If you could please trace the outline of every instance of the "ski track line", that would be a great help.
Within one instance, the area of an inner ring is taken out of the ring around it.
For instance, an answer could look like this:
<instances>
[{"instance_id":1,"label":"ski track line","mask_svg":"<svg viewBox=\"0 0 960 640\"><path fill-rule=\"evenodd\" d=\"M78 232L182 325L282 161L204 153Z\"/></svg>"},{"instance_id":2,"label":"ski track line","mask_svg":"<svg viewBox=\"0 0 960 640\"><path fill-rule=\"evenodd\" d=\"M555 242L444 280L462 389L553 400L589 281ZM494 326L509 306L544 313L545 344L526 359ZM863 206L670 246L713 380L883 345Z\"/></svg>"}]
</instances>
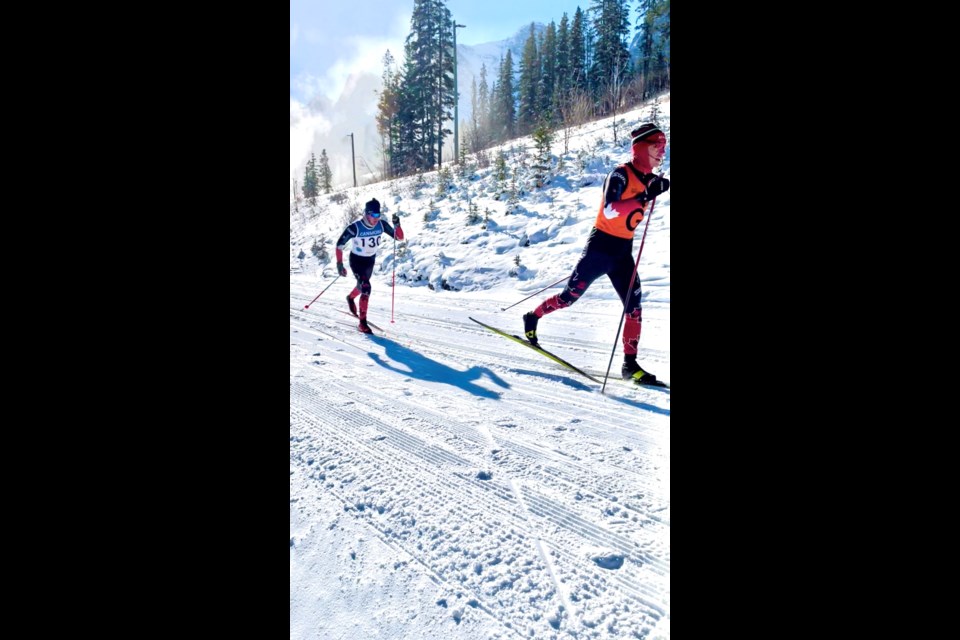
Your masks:
<instances>
[{"instance_id":1,"label":"ski track line","mask_svg":"<svg viewBox=\"0 0 960 640\"><path fill-rule=\"evenodd\" d=\"M661 442L649 436L658 436L669 424L665 417L642 416L648 420L642 422L638 421L626 426L621 425L625 418L623 411L616 412L612 404L608 409L606 401L599 409L594 399L589 397L579 397L573 394L561 395L551 388L542 389L529 385L518 385L515 396L526 396L511 398L510 402L527 408L526 413L534 413L542 419L550 417L559 424L565 424L571 422L569 416L576 415L579 420L576 427L590 432L595 437L628 442L644 454L656 455L655 451L661 447ZM652 419L664 423L660 425L648 424Z\"/></svg>"},{"instance_id":2,"label":"ski track line","mask_svg":"<svg viewBox=\"0 0 960 640\"><path fill-rule=\"evenodd\" d=\"M617 581L621 583L632 596L649 608L662 614L663 612L661 608L645 600L640 594L644 594L650 597L663 599L659 592L649 590L635 581L623 576L618 576ZM567 610L576 612L575 608L571 606L569 598L556 575L556 571L543 547L544 542L542 537L537 536L536 540L538 549L548 569ZM609 533L598 527L592 526L591 532L595 535L591 536L589 534L584 536L602 544L606 543L610 546L619 546L596 535L597 531ZM576 521L570 518L575 518L582 523L588 522L576 516L569 516L565 518L550 518L555 522L561 525L572 522L576 526ZM510 482L516 496L522 495L517 487L518 481L511 478ZM624 554L632 557L645 554L642 550L636 553L623 549ZM621 545L617 548L635 545L640 548L640 544L631 542ZM473 479L456 471L455 474L468 481ZM439 416L438 424L444 424L445 417ZM656 560L647 554L648 562L656 562ZM402 437L398 431L394 429L394 435ZM576 558L570 557L571 562L577 562ZM530 511L524 504L524 511ZM582 526L579 529L582 534L584 530ZM372 419L376 419L376 416L368 416ZM471 429L464 429L471 432L476 433ZM509 446L509 443L504 443L504 446ZM359 409L363 411L362 405ZM571 527L574 531L578 529Z\"/></svg>"},{"instance_id":3,"label":"ski track line","mask_svg":"<svg viewBox=\"0 0 960 640\"><path fill-rule=\"evenodd\" d=\"M575 616L579 617L576 610L571 604L570 598L566 589L561 582L545 548L542 537L538 534L534 534L534 538L537 550L558 593L565 610L569 611ZM521 489L521 482L511 478L510 485L515 494L518 501L525 512L530 513L525 503Z\"/></svg>"},{"instance_id":4,"label":"ski track line","mask_svg":"<svg viewBox=\"0 0 960 640\"><path fill-rule=\"evenodd\" d=\"M487 515L495 515L499 512L505 519L515 518L515 514L510 513L498 506L491 504L489 500L485 501L469 492L438 476L438 480L428 483L421 477L409 481L405 491L411 493L419 492L420 497L429 496L439 504L447 504L456 503L456 499L451 499L450 493L459 496L464 495L473 501L472 505L478 508L482 505ZM364 447L370 450L369 455L378 459L378 471L385 469L394 469L393 477L403 477L403 470L398 469L395 457L388 456L382 451L370 446L369 443L364 443ZM345 448L356 443L338 436L327 435L329 440L338 442ZM317 426L314 422L302 416L297 416L305 423ZM378 507L371 507L381 513ZM518 524L515 528L523 530Z\"/></svg>"},{"instance_id":5,"label":"ski track line","mask_svg":"<svg viewBox=\"0 0 960 640\"><path fill-rule=\"evenodd\" d=\"M530 509L531 513L540 512L543 516L575 534L579 533L582 537L611 546L616 546L616 536L558 507L554 507L548 500L536 496L537 501L536 508ZM644 599L641 593L648 590L638 588L635 582L625 579L618 579L627 594L643 603ZM575 566L579 559L570 555L571 565ZM354 440L344 441L344 447L349 447ZM635 554L628 552L623 553L632 558ZM658 607L649 607L647 602L647 607L656 612ZM613 541L603 536L615 536ZM363 442L365 447L370 447L369 442ZM557 517L557 509L561 513L561 517ZM514 518L517 514L511 514ZM622 551L623 544L620 545Z\"/></svg>"},{"instance_id":6,"label":"ski track line","mask_svg":"<svg viewBox=\"0 0 960 640\"><path fill-rule=\"evenodd\" d=\"M535 460L551 460L555 462L570 464L568 460L559 460L555 457L546 455L541 451L537 451L529 447L505 439L501 448L506 448ZM618 491L612 489L608 486L583 486L550 468L543 468L543 472L552 473L572 487L580 487L597 494L608 498L617 493L623 493L622 489ZM465 436L478 444L482 442L481 437L471 428L464 427L459 430L460 434ZM619 506L634 511L647 518L646 509L638 508L627 502L621 502ZM436 419L437 424L446 426L451 422L447 417L431 412ZM591 475L583 468L579 469L588 479ZM663 522L661 518L654 517L653 520ZM633 469L623 469L628 472L635 473ZM447 460L454 463L463 462L461 461ZM483 484L485 488L491 485Z\"/></svg>"},{"instance_id":7,"label":"ski track line","mask_svg":"<svg viewBox=\"0 0 960 640\"><path fill-rule=\"evenodd\" d=\"M374 472L389 468L393 468L395 477L402 478L406 475L409 465L400 464L396 455L392 455L379 446L372 443L369 434L363 435L352 429L346 431L354 437L348 438L342 434L343 424L330 425L305 412L297 411L297 416L302 422L323 430L326 440L339 442L346 452L359 445L368 450L367 454L378 459ZM471 507L482 507L488 513L498 512L508 519L516 519L517 514L504 509L498 502L489 497L473 493L443 477L443 469L426 469L421 466L418 470L430 473L432 479L428 481L421 477L415 477L408 482L418 483L422 495L430 494L440 505L456 503L459 496L464 495L471 500ZM523 524L513 523L517 529L524 529ZM415 462L408 459L408 463Z\"/></svg>"},{"instance_id":8,"label":"ski track line","mask_svg":"<svg viewBox=\"0 0 960 640\"><path fill-rule=\"evenodd\" d=\"M520 355L520 345L509 345L503 338L504 348L489 348L482 351L483 358L478 358L478 350L472 348L468 350L451 346L452 340L428 339L444 348L441 354L449 358L456 353L460 353L459 360L483 366L500 366L508 369L533 369L548 375L555 375L568 377L592 389L597 384L586 380L581 376L537 354L529 353L526 358ZM568 387L564 387L562 396L555 389L556 381L545 381L534 376L536 383L546 389L551 389L553 399L565 399L572 395ZM623 419L622 407L612 406L604 407L605 417ZM517 371L512 372L523 376L525 388L532 377ZM663 399L664 393L652 393L650 399ZM639 388L637 390L650 394L651 390ZM542 360L542 366L537 363ZM595 406L589 409L595 411ZM483 329L483 333L490 333Z\"/></svg>"},{"instance_id":9,"label":"ski track line","mask_svg":"<svg viewBox=\"0 0 960 640\"><path fill-rule=\"evenodd\" d=\"M337 426L356 435L359 442L369 440L370 428L391 434L393 438L388 437L381 441L382 445L398 449L413 457L410 461L415 469L417 458L435 465L438 471L443 471L445 465L451 465L455 467L474 467L469 461L449 453L377 420L365 417L361 420L349 411L333 407L328 402L318 406L320 402L306 395L302 389L293 389L306 410L312 404L314 409L320 409L324 414L333 413L338 420ZM514 499L508 490L497 482L486 481L482 484L474 479L459 475L466 483L468 487L456 487L447 481L439 481L467 494L470 498L479 501L482 494L491 498L485 502L490 509L498 511L508 519L516 515L503 506L503 500L513 503ZM364 444L379 451L381 445ZM392 456L383 451L383 457L388 461ZM469 488L482 490L479 495ZM313 415L320 413L316 410Z\"/></svg>"},{"instance_id":10,"label":"ski track line","mask_svg":"<svg viewBox=\"0 0 960 640\"><path fill-rule=\"evenodd\" d=\"M647 564L659 575L665 575L669 573L669 562L655 557L643 549L642 545L613 532L608 531L597 525L577 515L536 492L528 487L524 487L525 492L530 495L525 495L525 504L528 510L556 523L571 531L576 533L585 538L602 546L610 546L623 553L632 557L636 557L636 552L640 554L639 558Z\"/></svg>"},{"instance_id":11,"label":"ski track line","mask_svg":"<svg viewBox=\"0 0 960 640\"><path fill-rule=\"evenodd\" d=\"M486 359L477 359L475 350L469 351L449 348L449 342L439 340L431 340L444 350L436 352L441 361L449 362L453 356L453 351L460 351L461 357L452 359L462 366L505 366L505 360L514 364L516 368L530 368L537 369L536 361L518 356L507 356L501 351L487 351L490 357ZM541 394L541 399L545 395L552 401L546 406L554 406L567 404L583 411L597 412L596 408L583 403L571 400L567 389L563 390L568 396L561 396L549 385L555 385L554 381L546 381L533 377L537 385L546 385L547 392ZM615 425L614 420L623 420L623 410L611 405L602 415L606 418L605 422L613 428L623 429L628 433L633 433L636 429L628 429ZM543 358L545 366L556 371L556 375L567 375L574 379L580 380L580 376L558 365L547 364L547 360ZM531 392L527 384L519 385L526 394ZM530 380L530 376L524 376L524 383ZM327 333L331 337L343 340ZM424 355L422 349L416 349ZM541 369L546 372L547 368Z\"/></svg>"},{"instance_id":12,"label":"ski track line","mask_svg":"<svg viewBox=\"0 0 960 640\"><path fill-rule=\"evenodd\" d=\"M610 485L608 478L601 478L595 470L570 460L568 456L541 447L533 441L524 444L505 438L499 438L494 444L501 449L508 449L537 463L553 463L574 471L581 482L565 476L560 467L552 467L541 464L528 466L559 479L572 488L583 489L607 498L628 493L637 488ZM399 398L375 409L362 405L357 408L368 415L373 420L382 420L384 414L388 414L399 426L412 419L407 409L401 404L415 404L418 416L430 418L433 428L439 425L445 430L472 443L476 449L470 454L484 456L489 440L476 429L423 406L418 402L409 402L407 398ZM647 517L647 509L635 506L625 500L617 505ZM659 479L650 473L638 473L632 469L622 469L631 475L642 476L646 481ZM341 386L342 394L347 395L354 393L351 387ZM643 490L648 495L656 490L648 487ZM448 446L454 443L444 441ZM663 504L661 499L657 504Z\"/></svg>"},{"instance_id":13,"label":"ski track line","mask_svg":"<svg viewBox=\"0 0 960 640\"><path fill-rule=\"evenodd\" d=\"M661 509L660 505L664 500L656 495L657 487L611 484L611 480L587 469L580 469L570 465L559 466L555 467L541 464L538 469L541 473L542 484L550 487L564 495L577 495L581 490L589 495L595 495L619 507L633 512L644 519L658 520L650 512L656 509ZM576 470L575 477L567 476L565 471ZM639 499L630 492L643 494ZM651 497L659 500L651 503ZM592 509L600 506L591 504ZM639 506L633 501L640 501Z\"/></svg>"},{"instance_id":14,"label":"ski track line","mask_svg":"<svg viewBox=\"0 0 960 640\"><path fill-rule=\"evenodd\" d=\"M535 497L526 503L530 513L539 515L582 537L603 547L611 547L623 554L626 562L630 562L630 570L624 575L622 571L626 564L611 579L619 583L625 592L633 597L660 616L665 615L665 607L669 605L669 600L656 586L669 577L669 567L663 569L664 561L654 557L637 545L624 539L611 540L611 535L597 535L598 530L603 534L607 532L569 512L558 514L557 507L544 508L544 500L528 488L522 487L526 498ZM568 551L564 547L554 543L559 553L568 558L571 565L575 565L579 559ZM645 567L655 574L644 580ZM577 521L587 527L577 530ZM654 600L663 603L658 605Z\"/></svg>"},{"instance_id":15,"label":"ski track line","mask_svg":"<svg viewBox=\"0 0 960 640\"><path fill-rule=\"evenodd\" d=\"M496 601L507 605L504 615L496 615L491 606L483 603L479 591L485 584L471 584L448 580L446 576L449 572L454 579L458 573L457 568L451 568L452 561L447 556L460 552L460 546L457 540L442 540L431 547L418 549L427 553L426 559L417 556L416 549L407 549L406 544L412 544L417 541L411 536L404 538L394 534L393 527L384 528L375 521L373 514L393 511L394 507L388 509L384 508L382 512L373 506L364 522L385 537L391 537L404 552L414 558L432 572L450 588L451 593L466 591L472 596L472 600L466 602L471 606L481 605L487 613L508 628L518 627L531 633L530 622L521 602L526 596L495 586L496 591L491 595L499 596ZM436 530L431 538L435 540L450 529L457 532L462 527L454 521L458 519L468 525L475 522L480 518L487 519L491 512L472 507L470 502L461 505L459 510L451 510L448 514L450 518L440 523L439 527L430 526ZM489 546L485 549L481 547L474 557L486 550L488 557L492 554L498 559L493 564L499 564L500 553L519 558L519 551L524 545L525 534L517 531L521 527L510 526L511 539L514 533L518 538L511 547L500 542L492 541L495 547ZM331 426L326 429L320 424L310 420L308 416L297 416L324 430L323 436L325 442L332 438L340 442L347 451L356 449L357 441L336 436L337 429ZM438 505L455 504L462 493L449 486L451 495L446 495L436 489L432 492ZM393 466L396 470L396 463L385 455L377 464L373 472ZM346 494L337 492L338 498L347 506L361 504ZM428 519L421 513L414 514L408 509L403 509L402 514L404 521L408 516L413 519ZM420 488L430 487L434 481L420 478ZM478 512L474 515L463 513L465 505ZM549 593L539 593L545 603L550 602ZM359 442L364 448L374 452L368 442ZM538 568L527 564L531 568L522 573L529 575L530 570L536 572ZM512 608L509 602L504 603L504 597L514 602ZM353 475L348 483L356 485ZM321 481L327 480L326 474L322 474ZM523 576L518 576L509 582L519 580ZM408 488L404 493L409 494L412 488ZM396 512L395 516L400 517L402 512ZM405 469L399 469L398 477ZM363 513L365 509L359 508L358 512ZM326 489L335 490L330 485ZM501 530L508 525L500 525ZM449 549L451 554L443 554ZM405 505L398 505L398 510ZM546 568L539 568L542 573ZM517 518L514 513L511 518Z\"/></svg>"},{"instance_id":16,"label":"ski track line","mask_svg":"<svg viewBox=\"0 0 960 640\"><path fill-rule=\"evenodd\" d=\"M509 440L505 440L502 448L507 448L519 453L528 455L534 459L550 459L550 456L545 456L530 449ZM608 497L616 492L607 487L599 487L595 486L589 487L584 486L583 488L603 496ZM478 444L480 441L474 431L467 428L461 429L461 435L465 435L470 439L474 439ZM622 502L620 506L635 511L640 514L646 516L645 510L638 509L628 502ZM544 468L544 472L553 473L572 486L577 486L577 483L558 474L554 471L548 468ZM441 425L445 425L450 421L439 414L433 414L438 418L437 423ZM661 522L665 522L662 518L655 516L651 519ZM633 469L623 469L628 472L633 472ZM492 485L484 484L484 489ZM568 463L565 459L560 461ZM666 507L660 507L662 510Z\"/></svg>"},{"instance_id":17,"label":"ski track line","mask_svg":"<svg viewBox=\"0 0 960 640\"><path fill-rule=\"evenodd\" d=\"M531 461L520 466L532 468L535 474L543 480L558 480L566 484L569 490L562 492L573 496L580 488L609 500L611 496L617 496L637 491L639 487L610 485L611 479L601 476L593 469L571 462L567 459L533 443L529 445L520 444L503 437L492 436L495 440L495 445L501 450L510 450ZM656 493L656 489L641 488L648 503L635 506L632 501L636 499L632 496L626 499L616 499L612 501L618 506L632 511L646 519L657 520L650 517L649 511L663 502L662 497L656 502L649 502L649 495ZM459 434L463 434L477 446L486 444L475 430L464 425L452 430ZM457 421L425 409L424 414L432 415L436 423L448 428ZM574 472L579 481L565 475L562 468ZM382 408L387 412L393 413L399 410L395 406ZM545 478L543 474L549 474L551 478ZM549 464L564 465L554 467Z\"/></svg>"},{"instance_id":18,"label":"ski track line","mask_svg":"<svg viewBox=\"0 0 960 640\"><path fill-rule=\"evenodd\" d=\"M551 401L544 406L553 407L560 406L567 407L565 413L580 410L602 415L605 423L629 433L637 432L635 428L631 429L617 426L614 421L622 421L624 416L622 407L607 403L600 409L590 400L578 401L567 385L557 390L557 380L547 380L524 373L523 370L534 370L545 375L565 377L576 381L592 389L596 384L584 379L580 375L535 354L524 357L503 351L489 350L482 351L486 358L477 358L478 351L473 349L467 350L449 346L447 342L436 340L437 345L445 348L436 354L444 361L453 360L469 369L474 366L484 366L488 368L500 368L503 373L522 377L512 386L527 394L534 393L534 386L538 391L540 399L547 397ZM652 399L658 399L658 395L651 396ZM537 364L539 360L543 361L542 365ZM553 413L561 413L555 409Z\"/></svg>"},{"instance_id":19,"label":"ski track line","mask_svg":"<svg viewBox=\"0 0 960 640\"><path fill-rule=\"evenodd\" d=\"M343 336L335 335L317 326L317 323L310 321L308 325L297 325L291 324L291 328L300 333L311 334L319 336L322 335L359 350L365 353L369 352L369 347L362 347L358 344L351 341L345 340ZM353 333L358 337L364 335L357 331Z\"/></svg>"},{"instance_id":20,"label":"ski track line","mask_svg":"<svg viewBox=\"0 0 960 640\"><path fill-rule=\"evenodd\" d=\"M579 463L579 458L572 460L566 455L544 447L534 442L521 443L510 439L503 439L500 446L530 461L528 466L537 470L540 478L548 483L559 481L566 484L569 489L563 493L572 494L581 489L608 499L614 497L612 502L646 517L648 508L636 506L618 497L641 490L647 501L652 497L657 500L650 504L650 508L657 507L665 501L658 494L658 487L650 486L646 481L638 487L635 482L625 482L620 468L611 469L611 473L617 473L617 478L611 478L609 474L601 474L595 465L590 466ZM651 474L638 474L627 468L629 475L646 480L651 480ZM659 478L653 476L654 486ZM630 495L629 500L637 499ZM570 477L567 473L572 473L574 477Z\"/></svg>"},{"instance_id":21,"label":"ski track line","mask_svg":"<svg viewBox=\"0 0 960 640\"><path fill-rule=\"evenodd\" d=\"M659 565L662 575L668 575L669 569L668 560L664 561L659 560L645 551L635 552L623 548L623 542L640 547L640 544L627 540L613 532L609 532L541 496L537 496L532 502L534 506L525 510L560 526L561 530L599 544L617 549L633 562L639 562L635 559L639 557L646 561L646 566ZM569 455L557 452L563 459L552 455L550 449L540 449L503 438L497 439L485 426L476 428L457 422L451 427L449 418L434 411L424 411L424 406L417 404L416 412L421 418L420 423L424 424L423 415L429 413L430 419L437 424L425 424L429 429L443 427L449 432L455 432L457 436L472 443L476 448L478 454L489 447L491 440L501 448L531 459L541 459L569 465ZM665 601L664 595L655 589L645 586L644 581L638 582L630 577L618 574L611 578L623 587L623 592L633 598L652 611L651 616L655 620L664 615L661 607L644 597L645 595L654 600ZM434 463L445 463L470 467L483 466L470 463L470 459L454 456L440 449L439 459L435 456L424 456L426 443L415 437L411 437L401 429L390 425L385 426L393 428L392 434L399 441L406 441L406 449L415 455ZM543 556L547 553L543 545L551 544L537 537L537 544L540 555L556 586L558 595L563 599L567 596L560 588L555 569L549 559ZM568 478L558 469L540 465L539 471L555 475L560 481L568 483L572 486L579 486L572 479ZM490 482L480 483L460 472L454 470L453 474L463 481L472 482L488 492L492 486ZM574 574L582 573L575 568L578 561L583 560L557 546L556 552L570 560ZM433 340L442 350L437 353L449 359L448 343L440 340ZM337 341L369 353L370 349L361 349L332 334L320 331L324 335ZM343 361L357 368L357 359L346 355L334 358ZM311 350L306 347L316 348L314 342L306 343L307 338L303 335L303 354ZM594 486L589 489L601 496L610 489ZM502 361L504 354L500 351L491 351L491 358ZM547 397L559 402L560 397L555 393L540 393L541 397ZM542 419L542 407L538 406L529 414ZM402 421L416 418L394 414L393 418ZM522 365L529 366L529 359L516 358ZM511 499L508 491L506 495L500 495L498 500ZM315 318L302 318L302 320L313 325ZM310 365L309 360L305 362L298 370L302 370ZM475 356L475 351L463 352L465 356ZM516 518L518 514L506 512L508 518ZM619 506L636 510L621 501ZM669 509L668 505L654 509L659 511ZM429 568L422 560L411 554L420 563ZM307 328L298 325L297 329L308 332ZM369 436L365 426L361 436ZM416 388L417 384L408 379L407 382ZM448 482L448 487L454 490L458 488ZM350 441L344 441L345 448L350 447ZM357 409L367 406L359 402ZM350 500L343 498L344 504L350 504ZM476 425L482 425L484 421L476 421ZM583 476L592 479L591 473ZM489 366L490 362L478 361ZM580 423L577 428L588 426ZM388 455L383 462L390 462ZM348 392L353 390L349 387L344 387ZM325 409L330 408L325 405L318 408ZM653 516L642 511L645 516ZM588 407L592 411L596 410L592 407ZM547 388L554 383L548 383ZM473 495L467 490L467 495ZM368 443L363 444L369 448ZM411 552L404 549L407 554ZM511 385L515 387L523 385ZM523 489L528 492L532 490ZM515 527L522 530L520 526Z\"/></svg>"},{"instance_id":22,"label":"ski track line","mask_svg":"<svg viewBox=\"0 0 960 640\"><path fill-rule=\"evenodd\" d=\"M505 367L508 372L519 373L523 369L535 369L547 375L566 376L592 388L596 384L582 379L582 377L557 364L548 362L546 358L537 358L545 361L543 367L539 367L535 364L536 360L503 350L497 350L492 347L479 350L475 348L466 349L456 347L457 336L440 339L433 334L424 334L410 333L393 329L396 337L385 335L380 336L426 355L421 347L432 346L434 350L429 355L439 355L442 361L448 361L452 358L462 363L464 359L475 364L471 366L494 366ZM483 329L478 333L472 328L461 324L441 323L436 326L447 326L464 327L477 335L489 332ZM610 417L622 416L622 412L618 412L616 407L611 407ZM353 328L352 324L333 320L333 322L348 329ZM653 393L652 398L657 398L657 392L643 389L648 394ZM337 337L324 332L329 337ZM356 344L346 343L357 348ZM538 384L545 381L537 379ZM478 355L487 357L478 359Z\"/></svg>"},{"instance_id":23,"label":"ski track line","mask_svg":"<svg viewBox=\"0 0 960 640\"><path fill-rule=\"evenodd\" d=\"M373 533L375 537L381 541L389 548L393 549L399 558L406 557L423 567L429 579L437 586L445 589L451 593L457 593L461 587L452 583L445 578L421 558L415 555L398 543L394 541L374 523L371 517L358 517L359 522ZM501 617L495 614L491 607L483 602L479 595L470 590L477 604L474 608L479 608L505 629L522 638L525 637L521 632L510 625ZM329 486L323 486L324 490L328 491L344 505L349 505L350 501L346 495Z\"/></svg>"},{"instance_id":24,"label":"ski track line","mask_svg":"<svg viewBox=\"0 0 960 640\"><path fill-rule=\"evenodd\" d=\"M648 554L637 544L613 533L607 531L553 503L547 499L533 493L528 489L534 499L531 503L533 507L526 507L525 510L539 515L588 540L601 545L615 548L629 558L642 557L650 563L659 562ZM644 599L641 593L653 597L659 596L658 592L651 592L625 577L618 579L628 592L640 599ZM571 557L571 562L575 563L578 559ZM655 611L659 610L662 616L662 610L654 607ZM489 503L487 508L495 506ZM413 453L419 454L418 450Z\"/></svg>"}]
</instances>

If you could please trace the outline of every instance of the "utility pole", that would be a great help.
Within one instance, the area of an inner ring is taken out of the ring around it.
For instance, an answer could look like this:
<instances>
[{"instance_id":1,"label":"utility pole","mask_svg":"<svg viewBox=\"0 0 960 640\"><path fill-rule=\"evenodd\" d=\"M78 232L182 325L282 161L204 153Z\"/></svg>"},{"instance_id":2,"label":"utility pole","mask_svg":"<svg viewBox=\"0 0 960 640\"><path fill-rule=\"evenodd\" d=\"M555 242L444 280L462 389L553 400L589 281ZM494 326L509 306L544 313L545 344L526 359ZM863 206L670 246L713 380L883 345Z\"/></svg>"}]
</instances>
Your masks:
<instances>
[{"instance_id":1,"label":"utility pole","mask_svg":"<svg viewBox=\"0 0 960 640\"><path fill-rule=\"evenodd\" d=\"M357 186L356 173L355 164L354 141L354 134L350 132L349 136L351 137L351 153L352 157L353 179L353 185L355 189Z\"/></svg>"},{"instance_id":2,"label":"utility pole","mask_svg":"<svg viewBox=\"0 0 960 640\"><path fill-rule=\"evenodd\" d=\"M459 91L457 75L457 57L456 34L457 28L466 28L465 25L457 24L454 18L453 32L454 54L454 68L455 112L454 133L455 137L454 141L455 147L455 163L460 163L459 146L459 134L458 130L459 120L458 110L459 104Z\"/></svg>"}]
</instances>

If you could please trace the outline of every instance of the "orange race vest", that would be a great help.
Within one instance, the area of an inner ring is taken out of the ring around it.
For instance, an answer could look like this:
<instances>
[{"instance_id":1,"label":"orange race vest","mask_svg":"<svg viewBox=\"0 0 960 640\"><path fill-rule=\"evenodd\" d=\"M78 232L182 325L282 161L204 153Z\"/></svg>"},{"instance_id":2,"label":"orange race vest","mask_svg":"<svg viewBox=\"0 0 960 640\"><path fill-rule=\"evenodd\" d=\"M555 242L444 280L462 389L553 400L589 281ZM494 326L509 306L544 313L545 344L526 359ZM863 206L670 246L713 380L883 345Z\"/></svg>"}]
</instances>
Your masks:
<instances>
[{"instance_id":1,"label":"orange race vest","mask_svg":"<svg viewBox=\"0 0 960 640\"><path fill-rule=\"evenodd\" d=\"M630 163L626 163L616 168L623 168L627 176L627 184L620 197L619 201L613 203L608 207L604 206L608 186L609 174L604 183L600 206L595 226L599 230L613 236L632 240L636 228L643 220L646 203L642 204L633 199L646 190Z\"/></svg>"}]
</instances>

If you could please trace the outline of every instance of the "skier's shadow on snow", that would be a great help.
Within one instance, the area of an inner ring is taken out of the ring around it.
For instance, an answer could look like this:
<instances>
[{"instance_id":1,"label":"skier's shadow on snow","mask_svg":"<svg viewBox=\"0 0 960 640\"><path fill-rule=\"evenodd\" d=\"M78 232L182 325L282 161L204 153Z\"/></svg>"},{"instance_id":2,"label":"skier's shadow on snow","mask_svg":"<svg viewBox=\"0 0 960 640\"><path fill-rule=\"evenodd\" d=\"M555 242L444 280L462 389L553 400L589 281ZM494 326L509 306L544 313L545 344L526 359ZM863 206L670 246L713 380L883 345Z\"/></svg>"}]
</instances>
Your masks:
<instances>
[{"instance_id":1,"label":"skier's shadow on snow","mask_svg":"<svg viewBox=\"0 0 960 640\"><path fill-rule=\"evenodd\" d=\"M385 348L386 357L403 365L407 368L399 368L387 362L376 353L368 353L372 360L382 367L409 377L436 382L451 384L477 396L495 399L500 399L500 394L473 383L484 375L502 388L510 388L510 385L487 368L474 366L464 371L460 371L425 356L392 340L377 335L368 335L368 339Z\"/></svg>"},{"instance_id":2,"label":"skier's shadow on snow","mask_svg":"<svg viewBox=\"0 0 960 640\"><path fill-rule=\"evenodd\" d=\"M631 399L608 394L608 397L612 400L626 405L669 417L670 415L670 410L636 400Z\"/></svg>"}]
</instances>

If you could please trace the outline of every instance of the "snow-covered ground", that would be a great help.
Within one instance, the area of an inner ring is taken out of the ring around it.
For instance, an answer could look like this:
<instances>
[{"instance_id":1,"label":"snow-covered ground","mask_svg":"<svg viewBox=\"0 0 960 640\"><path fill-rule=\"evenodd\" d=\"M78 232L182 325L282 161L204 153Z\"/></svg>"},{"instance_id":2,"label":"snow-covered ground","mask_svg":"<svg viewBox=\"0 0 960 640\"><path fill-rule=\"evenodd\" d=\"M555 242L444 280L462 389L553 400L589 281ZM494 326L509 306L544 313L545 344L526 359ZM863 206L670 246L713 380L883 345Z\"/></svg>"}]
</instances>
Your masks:
<instances>
[{"instance_id":1,"label":"snow-covered ground","mask_svg":"<svg viewBox=\"0 0 960 640\"><path fill-rule=\"evenodd\" d=\"M304 214L291 212L290 340L290 638L669 638L670 586L670 390L630 386L618 378L623 349L617 340L606 388L472 322L470 318L522 335L521 315L563 288L563 281L506 311L502 310L571 273L599 207L601 179L617 164L629 158L629 129L650 118L650 106L628 113L619 145L613 146L609 120L582 126L564 157L561 140L554 143L550 177L542 190L529 186L512 213L497 195L492 166L455 179L453 189L438 197L435 172L425 176L426 185L414 189L411 178L350 190L346 204L327 203ZM345 208L372 197L386 203L386 216L399 211L409 240L394 263L393 242L385 235L374 279L368 319L382 331L360 334L343 298L353 285L353 275L334 281L332 265L310 255L310 246L320 235L334 241L345 223ZM623 307L606 278L596 281L577 304L543 317L538 332L544 347L601 379L606 372ZM670 382L670 312L669 205L671 190L656 201L638 270L644 290L639 362L662 379ZM465 222L468 200L491 212L486 230ZM669 98L659 101L657 120L668 134L667 156L661 169L669 176ZM531 178L521 151L512 156L521 183ZM641 224L633 252L640 248Z\"/></svg>"}]
</instances>

